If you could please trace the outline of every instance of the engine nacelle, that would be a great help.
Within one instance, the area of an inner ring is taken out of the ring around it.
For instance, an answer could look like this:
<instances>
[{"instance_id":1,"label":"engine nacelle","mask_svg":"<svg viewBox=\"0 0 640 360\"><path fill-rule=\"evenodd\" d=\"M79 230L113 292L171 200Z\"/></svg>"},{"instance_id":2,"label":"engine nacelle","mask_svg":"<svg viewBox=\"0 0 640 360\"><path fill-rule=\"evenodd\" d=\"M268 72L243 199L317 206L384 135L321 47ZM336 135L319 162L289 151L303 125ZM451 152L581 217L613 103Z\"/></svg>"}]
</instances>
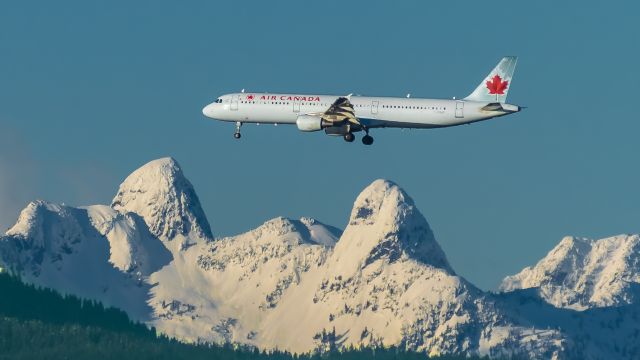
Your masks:
<instances>
[{"instance_id":1,"label":"engine nacelle","mask_svg":"<svg viewBox=\"0 0 640 360\"><path fill-rule=\"evenodd\" d=\"M309 132L318 131L323 129L331 125L330 123L323 119L319 116L309 115L299 115L296 121L297 126L300 131Z\"/></svg>"}]
</instances>

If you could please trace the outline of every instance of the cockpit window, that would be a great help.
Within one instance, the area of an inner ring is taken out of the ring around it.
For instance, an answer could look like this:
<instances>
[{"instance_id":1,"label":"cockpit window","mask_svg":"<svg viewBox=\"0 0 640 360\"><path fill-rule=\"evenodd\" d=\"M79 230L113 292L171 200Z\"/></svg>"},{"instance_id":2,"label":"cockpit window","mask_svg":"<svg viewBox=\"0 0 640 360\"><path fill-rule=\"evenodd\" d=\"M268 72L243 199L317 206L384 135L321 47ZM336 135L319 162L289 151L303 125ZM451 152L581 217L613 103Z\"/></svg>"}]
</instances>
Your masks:
<instances>
[{"instance_id":1,"label":"cockpit window","mask_svg":"<svg viewBox=\"0 0 640 360\"><path fill-rule=\"evenodd\" d=\"M222 103L222 99L220 98L216 100L215 103Z\"/></svg>"}]
</instances>

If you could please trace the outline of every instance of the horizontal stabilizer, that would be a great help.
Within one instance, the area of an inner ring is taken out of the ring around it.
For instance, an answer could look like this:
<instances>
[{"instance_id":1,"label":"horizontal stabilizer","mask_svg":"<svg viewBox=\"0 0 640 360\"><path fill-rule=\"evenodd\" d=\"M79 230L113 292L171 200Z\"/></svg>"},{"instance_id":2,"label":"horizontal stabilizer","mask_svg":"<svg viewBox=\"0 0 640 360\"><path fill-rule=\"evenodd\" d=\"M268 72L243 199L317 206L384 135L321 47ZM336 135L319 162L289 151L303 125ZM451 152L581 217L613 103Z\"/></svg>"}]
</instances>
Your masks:
<instances>
[{"instance_id":1,"label":"horizontal stabilizer","mask_svg":"<svg viewBox=\"0 0 640 360\"><path fill-rule=\"evenodd\" d=\"M524 108L516 105L494 102L494 103L490 103L485 106L481 108L481 110L488 111L493 111L514 112L518 112Z\"/></svg>"}]
</instances>

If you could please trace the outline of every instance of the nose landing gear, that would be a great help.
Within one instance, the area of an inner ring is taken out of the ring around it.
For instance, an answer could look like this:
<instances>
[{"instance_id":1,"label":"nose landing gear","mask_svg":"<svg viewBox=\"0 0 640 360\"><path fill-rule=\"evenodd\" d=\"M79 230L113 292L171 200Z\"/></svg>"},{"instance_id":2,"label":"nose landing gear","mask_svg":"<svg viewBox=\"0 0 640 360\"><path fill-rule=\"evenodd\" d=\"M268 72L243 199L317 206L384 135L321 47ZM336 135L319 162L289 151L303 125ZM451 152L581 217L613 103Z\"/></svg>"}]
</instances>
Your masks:
<instances>
[{"instance_id":1,"label":"nose landing gear","mask_svg":"<svg viewBox=\"0 0 640 360\"><path fill-rule=\"evenodd\" d=\"M372 145L374 141L373 137L369 135L369 130L367 127L363 127L363 131L364 130L366 134L362 139L362 143L365 145Z\"/></svg>"},{"instance_id":2,"label":"nose landing gear","mask_svg":"<svg viewBox=\"0 0 640 360\"><path fill-rule=\"evenodd\" d=\"M236 122L236 127L234 135L233 135L235 139L240 139L241 137L240 129L242 125L242 122Z\"/></svg>"}]
</instances>

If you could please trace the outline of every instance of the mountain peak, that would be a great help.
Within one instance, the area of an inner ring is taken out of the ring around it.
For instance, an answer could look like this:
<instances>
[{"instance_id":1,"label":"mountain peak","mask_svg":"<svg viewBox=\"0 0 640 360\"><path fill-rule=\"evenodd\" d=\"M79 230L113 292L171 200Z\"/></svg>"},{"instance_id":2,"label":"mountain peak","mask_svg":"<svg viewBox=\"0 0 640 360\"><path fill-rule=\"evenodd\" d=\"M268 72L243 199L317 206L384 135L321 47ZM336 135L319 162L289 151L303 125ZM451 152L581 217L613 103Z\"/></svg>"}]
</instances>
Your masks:
<instances>
[{"instance_id":1,"label":"mountain peak","mask_svg":"<svg viewBox=\"0 0 640 360\"><path fill-rule=\"evenodd\" d=\"M17 222L6 233L7 236L32 236L37 243L44 243L44 237L42 230L43 215L47 212L59 213L63 210L63 206L55 204L42 200L36 200L30 202L21 212Z\"/></svg>"},{"instance_id":2,"label":"mountain peak","mask_svg":"<svg viewBox=\"0 0 640 360\"><path fill-rule=\"evenodd\" d=\"M373 182L362 191L356 199L350 216L349 225L370 225L375 223L382 206L386 200L390 200L394 202L395 207L404 201L404 193L396 184L391 181L382 179L378 179Z\"/></svg>"},{"instance_id":3,"label":"mountain peak","mask_svg":"<svg viewBox=\"0 0 640 360\"><path fill-rule=\"evenodd\" d=\"M594 307L617 306L632 303L640 296L638 291L640 284L640 235L620 235L597 240L567 236L534 266L527 267L519 273L505 278L500 287L505 292L521 289L538 288L543 299L557 307L583 310Z\"/></svg>"},{"instance_id":4,"label":"mountain peak","mask_svg":"<svg viewBox=\"0 0 640 360\"><path fill-rule=\"evenodd\" d=\"M157 237L162 239L171 240L179 235L186 236L192 234L200 238L211 240L212 235L209 223L201 207L199 200L191 183L186 179L178 162L172 158L168 157L151 161L136 170L126 178L120 186L117 194L114 198L111 206L116 210L123 213L130 212L136 213L144 219L150 230Z\"/></svg>"},{"instance_id":5,"label":"mountain peak","mask_svg":"<svg viewBox=\"0 0 640 360\"><path fill-rule=\"evenodd\" d=\"M454 274L427 221L417 208L407 193L392 181L380 179L374 181L360 193L355 202L350 216L349 225L337 245L336 252L339 253L343 251L347 254L360 254L363 267L380 259L390 262L403 258L410 258L435 267L443 269Z\"/></svg>"}]
</instances>

